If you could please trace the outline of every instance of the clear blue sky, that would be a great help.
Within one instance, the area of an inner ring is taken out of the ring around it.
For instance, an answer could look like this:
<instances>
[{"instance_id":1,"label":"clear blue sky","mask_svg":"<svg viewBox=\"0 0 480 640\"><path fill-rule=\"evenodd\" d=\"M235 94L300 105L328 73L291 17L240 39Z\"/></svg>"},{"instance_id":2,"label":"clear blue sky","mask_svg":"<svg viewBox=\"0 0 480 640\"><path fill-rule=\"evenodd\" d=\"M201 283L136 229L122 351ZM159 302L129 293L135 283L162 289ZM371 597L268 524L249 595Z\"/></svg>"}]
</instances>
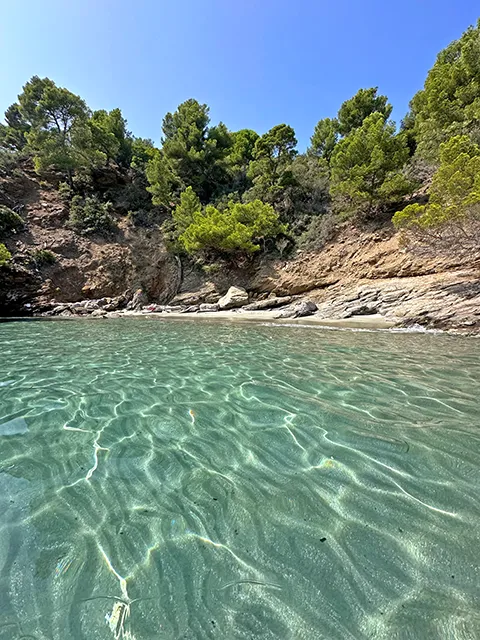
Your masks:
<instances>
[{"instance_id":1,"label":"clear blue sky","mask_svg":"<svg viewBox=\"0 0 480 640\"><path fill-rule=\"evenodd\" d=\"M422 85L437 53L480 17L479 0L329 0L0 0L0 110L2 114L32 75L47 76L83 97L92 109L120 107L134 134L160 141L162 116L191 96L210 105L212 122L223 120L230 129L251 128L261 133L284 121L295 128L301 149L305 148L316 122L323 117L335 115L342 101L352 96L360 87L379 86L380 91L387 94L394 107L393 117L398 121L405 115L410 98Z\"/></svg>"}]
</instances>

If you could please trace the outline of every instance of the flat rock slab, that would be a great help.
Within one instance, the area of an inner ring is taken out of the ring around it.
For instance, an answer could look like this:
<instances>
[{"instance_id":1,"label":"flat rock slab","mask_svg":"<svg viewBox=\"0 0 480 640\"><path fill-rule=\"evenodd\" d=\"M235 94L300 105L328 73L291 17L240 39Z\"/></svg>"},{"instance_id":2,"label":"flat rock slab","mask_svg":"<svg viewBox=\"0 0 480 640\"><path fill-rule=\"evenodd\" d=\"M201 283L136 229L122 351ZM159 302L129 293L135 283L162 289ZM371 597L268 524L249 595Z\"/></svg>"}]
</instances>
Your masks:
<instances>
[{"instance_id":1,"label":"flat rock slab","mask_svg":"<svg viewBox=\"0 0 480 640\"><path fill-rule=\"evenodd\" d=\"M313 301L309 300L303 300L305 301L298 302L288 307L284 310L277 314L277 318L298 318L312 315L317 309L317 305Z\"/></svg>"},{"instance_id":2,"label":"flat rock slab","mask_svg":"<svg viewBox=\"0 0 480 640\"><path fill-rule=\"evenodd\" d=\"M282 297L274 297L259 301L246 305L242 307L245 311L258 311L280 307L291 303L295 300L293 296L284 296Z\"/></svg>"}]
</instances>

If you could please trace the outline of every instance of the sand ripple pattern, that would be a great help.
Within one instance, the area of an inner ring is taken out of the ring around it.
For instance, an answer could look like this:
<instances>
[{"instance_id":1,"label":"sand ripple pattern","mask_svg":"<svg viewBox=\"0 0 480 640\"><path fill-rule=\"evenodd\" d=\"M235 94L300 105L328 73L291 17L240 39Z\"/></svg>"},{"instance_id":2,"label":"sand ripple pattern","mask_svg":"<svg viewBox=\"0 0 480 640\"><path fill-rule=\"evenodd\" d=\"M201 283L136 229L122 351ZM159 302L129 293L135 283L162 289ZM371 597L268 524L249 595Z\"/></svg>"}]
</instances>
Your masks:
<instances>
[{"instance_id":1,"label":"sand ripple pattern","mask_svg":"<svg viewBox=\"0 0 480 640\"><path fill-rule=\"evenodd\" d=\"M0 324L0 640L224 639L300 640L427 639L466 640L480 637L480 401L480 344L477 340L431 335L336 331L268 326L123 319L118 321L20 322Z\"/></svg>"}]
</instances>

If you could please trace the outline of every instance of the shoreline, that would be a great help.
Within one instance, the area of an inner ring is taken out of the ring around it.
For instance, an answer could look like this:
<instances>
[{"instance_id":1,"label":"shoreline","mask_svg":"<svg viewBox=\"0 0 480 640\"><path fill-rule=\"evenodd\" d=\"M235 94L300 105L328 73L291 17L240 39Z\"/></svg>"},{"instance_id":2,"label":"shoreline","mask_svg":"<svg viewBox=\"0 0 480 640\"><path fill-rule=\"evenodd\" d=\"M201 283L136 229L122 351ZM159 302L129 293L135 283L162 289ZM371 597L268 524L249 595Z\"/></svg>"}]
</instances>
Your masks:
<instances>
[{"instance_id":1,"label":"shoreline","mask_svg":"<svg viewBox=\"0 0 480 640\"><path fill-rule=\"evenodd\" d=\"M417 324L406 326L397 320L389 319L377 314L352 316L348 318L324 318L314 315L295 318L279 318L274 311L264 311L249 312L229 311L207 312L200 313L160 312L119 311L109 312L101 316L94 316L87 314L68 316L0 316L0 324L10 322L21 321L25 322L40 321L74 321L83 320L92 321L131 318L139 319L152 318L158 320L187 321L210 321L225 322L281 326L295 328L311 328L329 330L375 331L416 334L431 334L448 335L457 337L480 338L480 334L472 331L466 331L453 328L430 328Z\"/></svg>"},{"instance_id":2,"label":"shoreline","mask_svg":"<svg viewBox=\"0 0 480 640\"><path fill-rule=\"evenodd\" d=\"M229 321L271 323L287 325L309 325L321 327L340 328L390 329L396 326L397 322L389 320L377 314L358 316L342 319L328 319L312 315L295 318L284 318L278 317L278 311L270 311L266 310L246 312L233 311L223 311L194 313L166 312L158 313L154 312L146 313L133 311L120 314L113 312L111 317L155 317L161 319L173 319L224 320Z\"/></svg>"},{"instance_id":3,"label":"shoreline","mask_svg":"<svg viewBox=\"0 0 480 640\"><path fill-rule=\"evenodd\" d=\"M117 311L109 312L104 315L94 316L90 314L71 316L22 316L0 317L0 322L18 321L93 320L103 320L129 318L153 318L161 320L170 320L219 321L249 323L268 323L279 325L290 326L294 325L333 329L353 329L386 330L400 328L398 322L386 318L378 314L362 315L341 319L324 318L313 315L294 318L284 318L278 317L278 311L268 310L245 312L231 310L227 311L205 312L201 313L195 312L157 312ZM419 327L417 332L422 333L427 330ZM409 331L416 332L416 330L408 328Z\"/></svg>"}]
</instances>

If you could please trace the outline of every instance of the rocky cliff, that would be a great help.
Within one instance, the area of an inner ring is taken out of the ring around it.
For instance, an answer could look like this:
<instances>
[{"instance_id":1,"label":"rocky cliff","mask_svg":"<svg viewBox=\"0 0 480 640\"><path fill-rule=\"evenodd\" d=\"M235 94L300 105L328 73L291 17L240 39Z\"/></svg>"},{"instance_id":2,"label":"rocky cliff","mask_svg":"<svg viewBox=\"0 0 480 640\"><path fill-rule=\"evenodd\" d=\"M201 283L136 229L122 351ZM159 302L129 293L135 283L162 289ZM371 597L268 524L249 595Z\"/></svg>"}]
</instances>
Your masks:
<instances>
[{"instance_id":1,"label":"rocky cliff","mask_svg":"<svg viewBox=\"0 0 480 640\"><path fill-rule=\"evenodd\" d=\"M165 250L161 233L157 228L136 228L124 217L118 216L118 231L108 237L79 235L67 226L68 210L54 187L40 182L33 171L20 171L12 178L0 180L0 203L15 207L25 221L25 229L1 239L13 255L15 264L8 268L0 268L0 312L5 315L25 313L25 303L39 307L54 302L73 302L85 299L120 296L127 291L142 288L149 299L166 301L176 294L181 280L181 266L179 260ZM43 263L35 258L39 249L46 249L55 255L55 263Z\"/></svg>"},{"instance_id":2,"label":"rocky cliff","mask_svg":"<svg viewBox=\"0 0 480 640\"><path fill-rule=\"evenodd\" d=\"M68 213L55 188L39 181L33 171L22 171L12 179L0 181L0 203L15 204L25 221L25 229L2 239L14 256L14 267L0 269L0 307L2 315L23 314L30 309L43 310L51 308L60 302L75 302L87 299L118 299L126 303L137 289L143 290L142 302L167 303L190 305L217 302L232 284L243 287L249 292L249 302L273 296L305 296L317 304L316 315L330 319L379 314L404 326L419 324L427 327L475 332L480 331L480 253L461 258L441 256L415 255L402 247L392 227L387 223L380 229L362 231L350 225L344 225L336 239L318 253L298 253L287 260L259 256L254 260L236 268L219 265L206 271L186 262L182 268L180 260L167 252L158 228L136 228L124 217L118 216L118 232L109 237L83 237L66 226ZM37 249L49 249L56 257L54 264L41 264L35 258Z\"/></svg>"}]
</instances>

